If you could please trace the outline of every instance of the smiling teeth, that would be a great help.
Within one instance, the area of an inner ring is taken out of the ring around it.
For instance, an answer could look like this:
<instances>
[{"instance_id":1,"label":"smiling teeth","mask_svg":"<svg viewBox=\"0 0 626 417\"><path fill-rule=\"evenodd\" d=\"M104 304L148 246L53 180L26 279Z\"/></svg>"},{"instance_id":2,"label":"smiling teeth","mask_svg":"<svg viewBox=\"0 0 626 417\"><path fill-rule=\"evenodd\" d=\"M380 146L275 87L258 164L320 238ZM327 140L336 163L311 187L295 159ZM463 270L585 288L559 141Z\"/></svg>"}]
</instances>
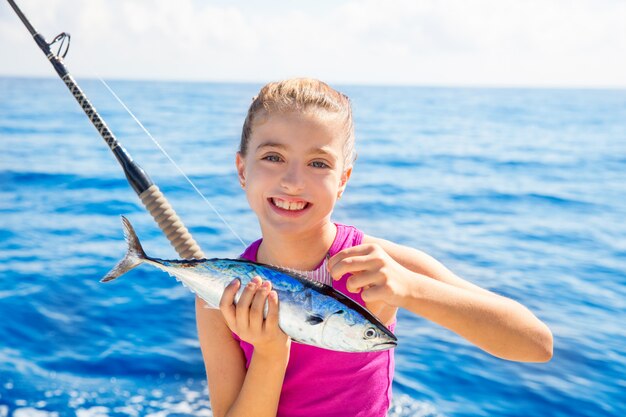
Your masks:
<instances>
[{"instance_id":1,"label":"smiling teeth","mask_svg":"<svg viewBox=\"0 0 626 417\"><path fill-rule=\"evenodd\" d=\"M305 202L289 202L282 200L276 199L272 199L273 202L277 207L288 210L303 210L307 203Z\"/></svg>"}]
</instances>

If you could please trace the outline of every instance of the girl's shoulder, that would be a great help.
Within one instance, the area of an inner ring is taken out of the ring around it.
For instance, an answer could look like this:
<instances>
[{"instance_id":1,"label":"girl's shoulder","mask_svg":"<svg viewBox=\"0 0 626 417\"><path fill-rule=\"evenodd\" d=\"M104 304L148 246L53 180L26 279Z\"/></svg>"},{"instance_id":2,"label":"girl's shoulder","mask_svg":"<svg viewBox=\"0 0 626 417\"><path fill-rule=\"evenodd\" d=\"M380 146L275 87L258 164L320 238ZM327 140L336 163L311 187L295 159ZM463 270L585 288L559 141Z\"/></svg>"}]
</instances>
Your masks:
<instances>
[{"instance_id":1,"label":"girl's shoulder","mask_svg":"<svg viewBox=\"0 0 626 417\"><path fill-rule=\"evenodd\" d=\"M357 246L363 244L364 233L354 226L338 223L334 223L337 231L335 238L328 252L329 256L333 256L340 251L349 247Z\"/></svg>"}]
</instances>

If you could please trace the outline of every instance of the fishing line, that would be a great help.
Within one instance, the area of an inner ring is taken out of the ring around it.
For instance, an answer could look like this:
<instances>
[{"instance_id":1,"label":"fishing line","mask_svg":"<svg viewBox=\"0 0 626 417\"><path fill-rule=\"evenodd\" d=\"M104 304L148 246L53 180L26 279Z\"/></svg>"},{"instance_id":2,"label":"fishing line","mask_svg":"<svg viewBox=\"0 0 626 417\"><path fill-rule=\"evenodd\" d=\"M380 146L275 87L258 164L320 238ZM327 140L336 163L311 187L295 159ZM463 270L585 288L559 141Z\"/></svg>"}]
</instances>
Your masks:
<instances>
[{"instance_id":1,"label":"fishing line","mask_svg":"<svg viewBox=\"0 0 626 417\"><path fill-rule=\"evenodd\" d=\"M129 114L154 143L157 147L174 166L187 181L197 193L227 227L246 249L248 246L219 212L202 193L174 160L165 150L147 129L142 123L126 105L121 99L102 78L98 76L98 78L102 83L115 98Z\"/></svg>"}]
</instances>

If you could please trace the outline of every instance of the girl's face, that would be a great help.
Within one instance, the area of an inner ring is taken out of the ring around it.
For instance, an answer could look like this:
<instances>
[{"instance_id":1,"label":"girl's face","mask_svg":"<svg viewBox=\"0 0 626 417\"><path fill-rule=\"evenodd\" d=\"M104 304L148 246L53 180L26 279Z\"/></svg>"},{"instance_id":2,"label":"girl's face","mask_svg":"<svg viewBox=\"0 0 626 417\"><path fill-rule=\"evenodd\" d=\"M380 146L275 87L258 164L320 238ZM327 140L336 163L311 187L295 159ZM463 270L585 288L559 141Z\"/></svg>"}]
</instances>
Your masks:
<instances>
[{"instance_id":1,"label":"girl's face","mask_svg":"<svg viewBox=\"0 0 626 417\"><path fill-rule=\"evenodd\" d=\"M352 169L344 170L344 158L343 151L344 137L341 122L331 115L305 114L295 113L272 114L254 123L245 157L238 153L236 162L240 180L246 191L247 198L251 207L258 217L263 231L289 232L294 233L310 231L329 223L331 213L338 197L344 190Z\"/></svg>"}]
</instances>

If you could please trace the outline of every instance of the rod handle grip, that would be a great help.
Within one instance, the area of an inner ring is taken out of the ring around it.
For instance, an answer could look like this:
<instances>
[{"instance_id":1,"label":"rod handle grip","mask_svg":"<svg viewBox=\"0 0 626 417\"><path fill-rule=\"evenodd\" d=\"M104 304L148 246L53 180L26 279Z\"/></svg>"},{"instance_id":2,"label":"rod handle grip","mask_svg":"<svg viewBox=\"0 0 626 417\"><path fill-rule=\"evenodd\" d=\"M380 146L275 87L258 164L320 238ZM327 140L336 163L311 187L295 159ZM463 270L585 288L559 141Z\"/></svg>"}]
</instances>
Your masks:
<instances>
[{"instance_id":1,"label":"rod handle grip","mask_svg":"<svg viewBox=\"0 0 626 417\"><path fill-rule=\"evenodd\" d=\"M153 184L143 192L139 196L144 206L150 213L177 252L180 257L184 259L206 259L204 254L176 213L157 185Z\"/></svg>"}]
</instances>

